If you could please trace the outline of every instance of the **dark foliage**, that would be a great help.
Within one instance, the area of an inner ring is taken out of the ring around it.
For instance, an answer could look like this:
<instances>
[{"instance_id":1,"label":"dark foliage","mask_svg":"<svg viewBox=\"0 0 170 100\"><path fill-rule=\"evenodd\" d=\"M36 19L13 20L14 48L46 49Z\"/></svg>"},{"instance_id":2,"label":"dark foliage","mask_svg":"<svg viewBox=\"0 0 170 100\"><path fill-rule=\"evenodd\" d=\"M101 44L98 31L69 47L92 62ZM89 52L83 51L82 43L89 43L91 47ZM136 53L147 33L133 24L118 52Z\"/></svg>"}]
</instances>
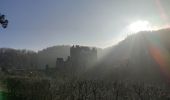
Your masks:
<instances>
[{"instance_id":1,"label":"dark foliage","mask_svg":"<svg viewBox=\"0 0 170 100\"><path fill-rule=\"evenodd\" d=\"M0 23L4 29L5 28L6 28L8 24L8 21L5 17L5 15L1 15L0 13Z\"/></svg>"},{"instance_id":2,"label":"dark foliage","mask_svg":"<svg viewBox=\"0 0 170 100\"><path fill-rule=\"evenodd\" d=\"M22 50L18 50L6 48L1 48L0 51L0 66L2 69L2 71L8 71L10 69L14 69L12 70L19 69L36 69L37 65L37 55L36 53L32 51Z\"/></svg>"},{"instance_id":3,"label":"dark foliage","mask_svg":"<svg viewBox=\"0 0 170 100\"><path fill-rule=\"evenodd\" d=\"M8 78L7 81L7 86L9 93L9 97L13 97L9 100L15 100L14 98L16 98L16 100L166 100L170 99L169 96L169 88L164 85L152 84L146 84L141 82L123 81L112 81L92 80L86 80L72 81L68 81L63 83L52 80L51 81L44 79L21 78L16 78L17 77L13 78Z\"/></svg>"}]
</instances>

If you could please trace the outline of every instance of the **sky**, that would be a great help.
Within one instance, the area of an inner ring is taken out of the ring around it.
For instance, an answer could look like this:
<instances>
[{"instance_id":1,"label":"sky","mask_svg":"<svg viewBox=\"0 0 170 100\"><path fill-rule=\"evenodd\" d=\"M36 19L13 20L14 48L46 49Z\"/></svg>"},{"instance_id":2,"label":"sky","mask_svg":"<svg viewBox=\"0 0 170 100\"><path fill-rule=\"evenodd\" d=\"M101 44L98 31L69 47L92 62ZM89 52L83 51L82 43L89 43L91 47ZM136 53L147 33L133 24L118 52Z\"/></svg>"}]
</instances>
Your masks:
<instances>
[{"instance_id":1,"label":"sky","mask_svg":"<svg viewBox=\"0 0 170 100\"><path fill-rule=\"evenodd\" d=\"M5 47L21 49L40 50L40 49L56 45L83 45L94 46L98 47L103 48L113 45L120 39L128 34L127 26L136 21L140 20L144 20L150 22L153 26L158 27L169 25L169 17L170 13L168 9L170 9L170 0L0 0L0 13L5 14L9 22L7 29L0 28L0 47Z\"/></svg>"}]
</instances>

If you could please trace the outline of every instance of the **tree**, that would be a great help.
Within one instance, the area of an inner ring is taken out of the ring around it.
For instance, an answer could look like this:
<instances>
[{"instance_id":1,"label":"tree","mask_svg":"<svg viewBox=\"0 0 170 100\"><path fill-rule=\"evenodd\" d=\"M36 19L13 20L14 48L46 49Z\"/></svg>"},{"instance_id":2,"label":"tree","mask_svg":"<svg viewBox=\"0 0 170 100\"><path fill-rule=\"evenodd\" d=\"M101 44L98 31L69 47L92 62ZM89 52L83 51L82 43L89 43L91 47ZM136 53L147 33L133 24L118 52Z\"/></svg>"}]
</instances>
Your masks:
<instances>
[{"instance_id":1,"label":"tree","mask_svg":"<svg viewBox=\"0 0 170 100\"><path fill-rule=\"evenodd\" d=\"M5 15L1 15L0 13L0 23L4 29L5 28L6 28L8 24L8 21L5 17Z\"/></svg>"}]
</instances>

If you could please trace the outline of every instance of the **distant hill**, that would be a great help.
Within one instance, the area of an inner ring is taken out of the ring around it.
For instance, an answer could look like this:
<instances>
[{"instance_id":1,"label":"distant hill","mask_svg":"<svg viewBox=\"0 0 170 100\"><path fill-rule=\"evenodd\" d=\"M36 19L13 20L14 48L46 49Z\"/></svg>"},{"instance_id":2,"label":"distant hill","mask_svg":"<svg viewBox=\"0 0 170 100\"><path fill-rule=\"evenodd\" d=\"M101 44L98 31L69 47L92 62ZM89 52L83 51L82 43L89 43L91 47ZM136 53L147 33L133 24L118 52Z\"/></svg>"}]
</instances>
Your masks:
<instances>
[{"instance_id":1,"label":"distant hill","mask_svg":"<svg viewBox=\"0 0 170 100\"><path fill-rule=\"evenodd\" d=\"M40 51L38 51L38 64L40 68L45 68L46 64L47 65L50 67L55 67L56 63L56 59L59 57L66 59L67 59L67 58L70 54L70 47L72 46L52 46L54 47L49 47Z\"/></svg>"}]
</instances>

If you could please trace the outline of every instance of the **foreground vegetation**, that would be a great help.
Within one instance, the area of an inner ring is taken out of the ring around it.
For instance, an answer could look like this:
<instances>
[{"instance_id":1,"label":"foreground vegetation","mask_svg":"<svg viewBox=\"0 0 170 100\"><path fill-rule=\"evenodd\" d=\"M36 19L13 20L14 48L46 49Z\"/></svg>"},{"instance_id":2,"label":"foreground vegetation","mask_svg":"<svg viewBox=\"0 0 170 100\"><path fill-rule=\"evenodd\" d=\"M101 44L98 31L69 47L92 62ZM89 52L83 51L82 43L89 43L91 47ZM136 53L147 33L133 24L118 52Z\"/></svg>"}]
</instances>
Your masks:
<instances>
[{"instance_id":1,"label":"foreground vegetation","mask_svg":"<svg viewBox=\"0 0 170 100\"><path fill-rule=\"evenodd\" d=\"M128 81L130 80L119 81L93 80L80 80L74 79L67 81L60 81L53 79L38 78L24 77L8 77L5 81L8 93L7 95L7 99L10 100L169 100L170 98L170 88L165 84L148 83L140 82Z\"/></svg>"}]
</instances>

